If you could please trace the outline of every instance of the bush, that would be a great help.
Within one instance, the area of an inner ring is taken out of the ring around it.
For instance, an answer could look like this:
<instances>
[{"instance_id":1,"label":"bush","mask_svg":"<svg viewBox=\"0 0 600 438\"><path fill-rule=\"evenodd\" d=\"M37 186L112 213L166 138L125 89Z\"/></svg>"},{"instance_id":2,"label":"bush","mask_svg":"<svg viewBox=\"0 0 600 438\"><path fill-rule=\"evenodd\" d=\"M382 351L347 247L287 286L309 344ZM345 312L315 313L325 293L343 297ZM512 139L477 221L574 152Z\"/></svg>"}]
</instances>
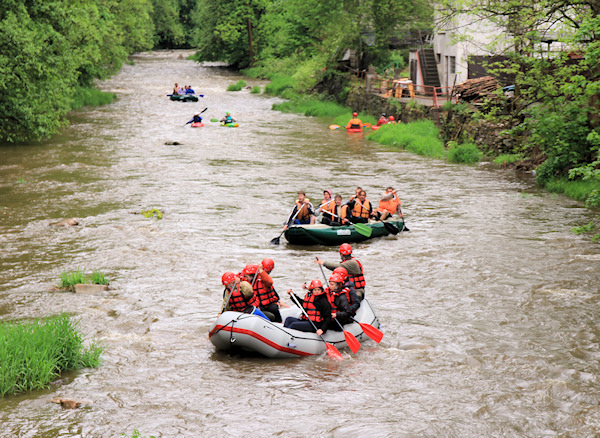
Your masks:
<instances>
[{"instance_id":1,"label":"bush","mask_svg":"<svg viewBox=\"0 0 600 438\"><path fill-rule=\"evenodd\" d=\"M290 76L278 75L274 75L268 78L272 82L266 85L264 89L264 94L277 95L282 95L283 92L288 89L293 89L294 85L294 79Z\"/></svg>"},{"instance_id":2,"label":"bush","mask_svg":"<svg viewBox=\"0 0 600 438\"><path fill-rule=\"evenodd\" d=\"M251 90L251 93L254 94L260 94L261 92L261 87L259 86L253 86Z\"/></svg>"},{"instance_id":3,"label":"bush","mask_svg":"<svg viewBox=\"0 0 600 438\"><path fill-rule=\"evenodd\" d=\"M44 388L64 371L85 367L97 367L99 363L99 356L105 349L94 342L86 349L83 345L83 339L76 329L76 324L72 323L68 315L64 314L59 316L26 322L6 322L0 323L0 396Z\"/></svg>"},{"instance_id":4,"label":"bush","mask_svg":"<svg viewBox=\"0 0 600 438\"><path fill-rule=\"evenodd\" d=\"M475 144L469 143L458 144L455 142L449 142L449 147L447 153L447 161L454 163L474 163L479 162L482 154Z\"/></svg>"},{"instance_id":5,"label":"bush","mask_svg":"<svg viewBox=\"0 0 600 438\"><path fill-rule=\"evenodd\" d=\"M243 80L240 80L234 84L230 84L227 88L227 91L239 91L248 84Z\"/></svg>"},{"instance_id":6,"label":"bush","mask_svg":"<svg viewBox=\"0 0 600 438\"><path fill-rule=\"evenodd\" d=\"M378 130L368 135L369 139L385 145L402 147L416 154L437 158L445 158L446 152L439 137L439 131L433 122L429 120L420 120L415 122L404 124L392 124L384 125Z\"/></svg>"}]
</instances>

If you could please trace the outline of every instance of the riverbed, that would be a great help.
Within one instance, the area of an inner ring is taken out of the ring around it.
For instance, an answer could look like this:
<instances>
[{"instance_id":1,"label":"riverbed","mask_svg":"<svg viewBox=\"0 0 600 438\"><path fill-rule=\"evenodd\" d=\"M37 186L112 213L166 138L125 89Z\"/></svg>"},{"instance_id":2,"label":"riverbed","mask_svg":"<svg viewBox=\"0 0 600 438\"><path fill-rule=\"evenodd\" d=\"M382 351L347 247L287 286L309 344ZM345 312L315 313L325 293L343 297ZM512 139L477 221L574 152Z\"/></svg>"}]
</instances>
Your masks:
<instances>
[{"instance_id":1,"label":"riverbed","mask_svg":"<svg viewBox=\"0 0 600 438\"><path fill-rule=\"evenodd\" d=\"M538 189L531 174L514 174L488 164L456 165L381 146L361 135L328 130L328 121L270 110L280 98L224 90L241 76L218 65L201 65L185 59L187 52L163 51L134 55L133 63L99 87L119 95L114 104L77 111L61 134L39 144L0 147L0 320L48 316L62 312L72 313L86 339L96 339L106 347L101 367L68 373L46 390L0 399L0 437L113 437L139 430L143 436L399 437L404 436L592 436L600 432L599 328L600 247L569 230L590 221L593 215L579 203ZM207 336L222 299L221 274L270 257L275 261L274 282L279 293L321 276L315 255L331 262L340 259L335 247L268 244L279 234L300 189L317 204L326 188L347 198L360 185L374 202L389 184L398 190L410 232L353 245L354 254L365 267L367 297L377 312L385 335L380 345L366 340L357 354L343 350L344 362L332 361L327 355L289 360L244 357L216 351ZM53 290L62 271L99 269L111 280L109 292L87 295ZM190 85L205 96L196 103L171 102L167 97L175 82ZM66 410L49 401L56 396L88 401L80 410ZM209 120L222 117L229 110L241 126L227 129ZM205 107L205 127L194 129L183 125ZM65 228L49 227L50 222L76 216L82 225ZM154 208L164 211L163 219L144 218L139 212ZM246 78L249 85L264 86L265 82Z\"/></svg>"}]
</instances>

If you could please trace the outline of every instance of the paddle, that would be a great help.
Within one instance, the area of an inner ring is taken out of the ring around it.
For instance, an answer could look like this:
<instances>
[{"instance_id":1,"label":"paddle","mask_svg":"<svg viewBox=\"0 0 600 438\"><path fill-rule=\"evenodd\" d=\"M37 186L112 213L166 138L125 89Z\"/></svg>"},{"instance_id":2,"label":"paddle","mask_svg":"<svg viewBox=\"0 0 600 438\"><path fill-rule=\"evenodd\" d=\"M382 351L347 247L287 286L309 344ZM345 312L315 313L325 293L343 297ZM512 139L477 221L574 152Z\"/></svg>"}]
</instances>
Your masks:
<instances>
[{"instance_id":1,"label":"paddle","mask_svg":"<svg viewBox=\"0 0 600 438\"><path fill-rule=\"evenodd\" d=\"M360 343L353 334L345 330L339 321L335 318L333 318L342 330L347 344L353 353L357 353L361 346ZM328 281L324 271L323 266L319 264L322 274L326 283L328 283Z\"/></svg>"},{"instance_id":2,"label":"paddle","mask_svg":"<svg viewBox=\"0 0 600 438\"><path fill-rule=\"evenodd\" d=\"M355 228L355 229L358 233L363 235L367 237L370 237L372 233L372 229L368 226L364 224L358 223L351 223ZM339 216L334 213L328 211L325 213L335 217L340 218Z\"/></svg>"},{"instance_id":3,"label":"paddle","mask_svg":"<svg viewBox=\"0 0 600 438\"><path fill-rule=\"evenodd\" d=\"M368 324L362 323L351 317L351 319L355 322L359 324L363 331L366 335L377 343L381 341L383 337L383 333L381 331L374 327Z\"/></svg>"},{"instance_id":4,"label":"paddle","mask_svg":"<svg viewBox=\"0 0 600 438\"><path fill-rule=\"evenodd\" d=\"M199 114L200 114L204 113L207 109L206 107L205 109L200 112ZM193 120L188 122L184 125L183 125L184 127L188 124L193 122Z\"/></svg>"},{"instance_id":5,"label":"paddle","mask_svg":"<svg viewBox=\"0 0 600 438\"><path fill-rule=\"evenodd\" d=\"M283 235L287 228L283 228L285 229L280 233L280 235L270 241L270 244L275 245L279 245L281 236ZM289 228L289 225L296 217L299 213L302 208L300 208L292 218L288 220L287 224Z\"/></svg>"},{"instance_id":6,"label":"paddle","mask_svg":"<svg viewBox=\"0 0 600 438\"><path fill-rule=\"evenodd\" d=\"M338 125L330 125L329 128L331 130L335 130L340 129L340 126Z\"/></svg>"},{"instance_id":7,"label":"paddle","mask_svg":"<svg viewBox=\"0 0 600 438\"><path fill-rule=\"evenodd\" d=\"M332 344L326 342L322 335L318 335L324 343L325 343L328 355L333 358L337 360L344 360L338 349ZM304 315L311 324L315 330L315 333L318 329L310 318L309 318L304 309L299 303L296 299L293 293L289 293L292 300L301 310Z\"/></svg>"}]
</instances>

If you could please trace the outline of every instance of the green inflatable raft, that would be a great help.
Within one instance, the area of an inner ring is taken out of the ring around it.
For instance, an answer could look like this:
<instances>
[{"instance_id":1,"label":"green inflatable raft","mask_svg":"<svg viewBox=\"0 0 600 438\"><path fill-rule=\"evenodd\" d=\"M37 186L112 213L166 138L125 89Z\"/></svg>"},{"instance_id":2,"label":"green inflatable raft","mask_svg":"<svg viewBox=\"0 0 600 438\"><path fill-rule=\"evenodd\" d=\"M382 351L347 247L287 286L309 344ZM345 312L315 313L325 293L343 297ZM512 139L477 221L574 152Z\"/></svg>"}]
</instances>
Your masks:
<instances>
[{"instance_id":1,"label":"green inflatable raft","mask_svg":"<svg viewBox=\"0 0 600 438\"><path fill-rule=\"evenodd\" d=\"M303 225L291 225L284 233L285 237L290 244L301 245L338 245L344 243L358 242L367 240L372 238L390 235L392 230L396 234L395 229L399 232L408 230L404 225L403 219L396 220L376 221L371 220L368 224L360 224L363 226L371 228L372 232L369 236L356 230L354 225L334 227L323 224Z\"/></svg>"},{"instance_id":2,"label":"green inflatable raft","mask_svg":"<svg viewBox=\"0 0 600 438\"><path fill-rule=\"evenodd\" d=\"M168 95L170 96L170 100L174 101L187 102L198 102L199 99L198 96L190 94L186 94L178 95L172 94L174 95Z\"/></svg>"}]
</instances>

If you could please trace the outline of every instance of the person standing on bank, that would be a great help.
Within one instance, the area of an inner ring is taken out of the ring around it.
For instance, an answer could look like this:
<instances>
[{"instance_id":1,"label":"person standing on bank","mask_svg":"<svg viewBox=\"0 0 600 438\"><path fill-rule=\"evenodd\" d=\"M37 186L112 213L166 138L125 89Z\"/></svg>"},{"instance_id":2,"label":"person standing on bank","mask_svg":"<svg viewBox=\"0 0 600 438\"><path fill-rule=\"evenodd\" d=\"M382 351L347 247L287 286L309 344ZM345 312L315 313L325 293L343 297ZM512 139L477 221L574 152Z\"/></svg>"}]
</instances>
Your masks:
<instances>
[{"instance_id":1,"label":"person standing on bank","mask_svg":"<svg viewBox=\"0 0 600 438\"><path fill-rule=\"evenodd\" d=\"M341 258L341 263L336 263L326 262L317 257L316 258L315 263L319 264L332 271L339 267L345 268L348 274L348 279L354 287L356 294L361 301L364 299L365 293L366 283L362 264L352 256L352 248L349 244L345 243L340 246L339 251Z\"/></svg>"}]
</instances>

